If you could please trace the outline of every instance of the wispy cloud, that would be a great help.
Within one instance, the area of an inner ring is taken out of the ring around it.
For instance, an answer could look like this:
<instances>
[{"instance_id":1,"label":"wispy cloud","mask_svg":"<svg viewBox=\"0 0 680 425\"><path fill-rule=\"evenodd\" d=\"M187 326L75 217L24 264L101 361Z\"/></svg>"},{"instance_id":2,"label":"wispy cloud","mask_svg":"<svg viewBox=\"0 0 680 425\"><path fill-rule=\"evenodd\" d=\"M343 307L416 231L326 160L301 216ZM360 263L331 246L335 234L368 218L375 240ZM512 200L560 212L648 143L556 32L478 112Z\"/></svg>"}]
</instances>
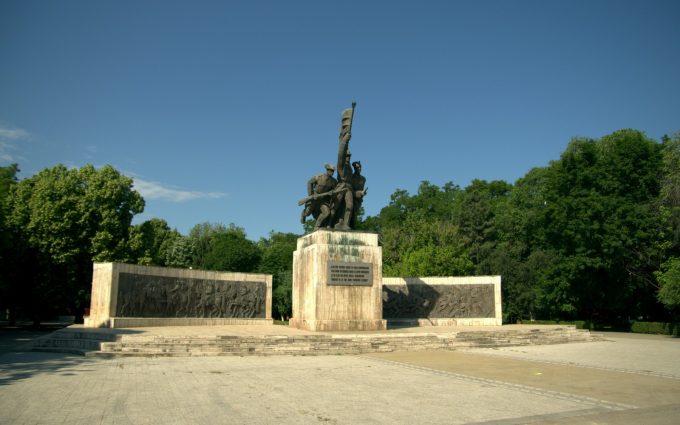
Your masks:
<instances>
[{"instance_id":1,"label":"wispy cloud","mask_svg":"<svg viewBox=\"0 0 680 425\"><path fill-rule=\"evenodd\" d=\"M134 188L146 199L154 199L175 202L185 202L198 199L217 199L226 196L226 193L216 192L206 192L181 190L176 188L165 186L161 183L144 180L134 176Z\"/></svg>"},{"instance_id":2,"label":"wispy cloud","mask_svg":"<svg viewBox=\"0 0 680 425\"><path fill-rule=\"evenodd\" d=\"M16 146L15 143L22 140L28 139L30 136L28 132L22 129L16 128L12 128L0 125L0 161L7 162L15 162L17 159L12 152L16 150Z\"/></svg>"},{"instance_id":3,"label":"wispy cloud","mask_svg":"<svg viewBox=\"0 0 680 425\"><path fill-rule=\"evenodd\" d=\"M92 145L85 146L84 153L85 158L90 159L94 159L96 154L98 150L96 146Z\"/></svg>"}]
</instances>

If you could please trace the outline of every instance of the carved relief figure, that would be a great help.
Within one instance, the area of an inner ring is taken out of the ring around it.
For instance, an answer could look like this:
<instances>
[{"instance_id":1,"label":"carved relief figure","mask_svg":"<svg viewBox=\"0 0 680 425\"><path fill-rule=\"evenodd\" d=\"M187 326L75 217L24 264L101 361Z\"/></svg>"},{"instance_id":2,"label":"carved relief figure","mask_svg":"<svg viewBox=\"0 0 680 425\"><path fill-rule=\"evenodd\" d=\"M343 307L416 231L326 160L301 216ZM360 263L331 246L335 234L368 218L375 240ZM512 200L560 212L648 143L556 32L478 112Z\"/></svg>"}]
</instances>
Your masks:
<instances>
[{"instance_id":1,"label":"carved relief figure","mask_svg":"<svg viewBox=\"0 0 680 425\"><path fill-rule=\"evenodd\" d=\"M259 283L216 281L193 279L177 279L155 276L150 276L121 273L119 279L117 317L191 317L220 318L239 317L244 318L265 317L265 284Z\"/></svg>"},{"instance_id":2,"label":"carved relief figure","mask_svg":"<svg viewBox=\"0 0 680 425\"><path fill-rule=\"evenodd\" d=\"M417 285L407 285L383 286L383 307L384 317L393 318L483 318L494 317L495 311L494 290L492 285L470 285L450 286L446 285L438 286L423 284Z\"/></svg>"}]
</instances>

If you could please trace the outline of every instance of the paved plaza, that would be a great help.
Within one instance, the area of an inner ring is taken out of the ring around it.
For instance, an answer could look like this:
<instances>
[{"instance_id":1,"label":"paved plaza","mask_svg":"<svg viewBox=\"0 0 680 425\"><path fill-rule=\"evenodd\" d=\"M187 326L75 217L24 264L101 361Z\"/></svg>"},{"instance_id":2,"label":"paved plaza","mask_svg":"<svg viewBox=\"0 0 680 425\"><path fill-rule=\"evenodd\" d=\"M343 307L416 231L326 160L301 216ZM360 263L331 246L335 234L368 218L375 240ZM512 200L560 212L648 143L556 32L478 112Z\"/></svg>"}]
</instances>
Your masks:
<instances>
[{"instance_id":1,"label":"paved plaza","mask_svg":"<svg viewBox=\"0 0 680 425\"><path fill-rule=\"evenodd\" d=\"M164 358L143 357L103 359L62 354L9 351L0 354L0 424L404 424L676 424L680 415L680 339L671 337L606 333L606 341L568 344L454 351L390 353L335 356L307 356Z\"/></svg>"}]
</instances>

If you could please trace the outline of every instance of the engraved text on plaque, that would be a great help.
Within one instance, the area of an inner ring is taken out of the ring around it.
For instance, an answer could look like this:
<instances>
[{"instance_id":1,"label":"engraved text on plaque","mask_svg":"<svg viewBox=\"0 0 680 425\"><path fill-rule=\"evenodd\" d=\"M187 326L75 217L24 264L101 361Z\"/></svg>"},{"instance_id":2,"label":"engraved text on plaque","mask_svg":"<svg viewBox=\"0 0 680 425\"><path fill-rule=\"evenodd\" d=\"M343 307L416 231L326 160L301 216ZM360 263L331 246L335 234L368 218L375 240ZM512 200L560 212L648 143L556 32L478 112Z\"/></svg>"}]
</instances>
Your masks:
<instances>
[{"instance_id":1,"label":"engraved text on plaque","mask_svg":"<svg viewBox=\"0 0 680 425\"><path fill-rule=\"evenodd\" d=\"M372 269L372 263L350 262L328 262L328 285L351 286L372 286L373 282Z\"/></svg>"}]
</instances>

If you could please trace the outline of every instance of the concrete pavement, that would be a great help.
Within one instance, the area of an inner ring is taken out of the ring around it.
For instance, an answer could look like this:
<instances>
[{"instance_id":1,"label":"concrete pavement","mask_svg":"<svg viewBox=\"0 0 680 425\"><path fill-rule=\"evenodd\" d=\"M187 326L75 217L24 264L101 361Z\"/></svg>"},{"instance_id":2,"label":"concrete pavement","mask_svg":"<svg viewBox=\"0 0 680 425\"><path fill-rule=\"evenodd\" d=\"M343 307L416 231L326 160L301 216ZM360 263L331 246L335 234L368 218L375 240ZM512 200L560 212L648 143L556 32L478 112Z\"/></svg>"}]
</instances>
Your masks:
<instances>
[{"instance_id":1,"label":"concrete pavement","mask_svg":"<svg viewBox=\"0 0 680 425\"><path fill-rule=\"evenodd\" d=\"M0 355L0 424L297 424L304 423L351 424L401 424L422 423L445 424L509 424L532 423L555 424L675 424L680 413L680 339L653 336L606 334L608 341L600 342L449 352L420 352L375 354L358 356L317 356L95 359L60 354L17 352Z\"/></svg>"}]
</instances>

